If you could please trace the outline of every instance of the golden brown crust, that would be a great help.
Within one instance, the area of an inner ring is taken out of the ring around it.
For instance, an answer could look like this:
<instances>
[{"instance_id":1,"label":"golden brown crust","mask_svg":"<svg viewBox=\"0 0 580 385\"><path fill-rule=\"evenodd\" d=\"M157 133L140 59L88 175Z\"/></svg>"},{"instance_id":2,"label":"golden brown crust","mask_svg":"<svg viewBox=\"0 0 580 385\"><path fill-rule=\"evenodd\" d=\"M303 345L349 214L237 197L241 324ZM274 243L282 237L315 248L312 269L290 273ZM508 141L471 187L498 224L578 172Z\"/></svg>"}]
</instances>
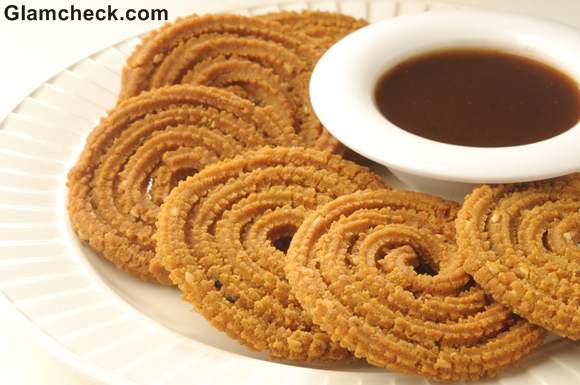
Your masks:
<instances>
[{"instance_id":1,"label":"golden brown crust","mask_svg":"<svg viewBox=\"0 0 580 385\"><path fill-rule=\"evenodd\" d=\"M458 241L460 250L467 258L465 268L485 290L495 298L521 316L558 334L576 340L580 338L580 173L547 181L524 184L484 186L475 189L466 199L457 221Z\"/></svg>"},{"instance_id":2,"label":"golden brown crust","mask_svg":"<svg viewBox=\"0 0 580 385\"><path fill-rule=\"evenodd\" d=\"M276 246L281 240L292 235L307 214L319 205L341 195L362 189L385 187L381 179L364 168L337 156L311 149L278 147L261 149L211 166L182 182L173 190L163 205L159 216L157 238L158 261L170 272L170 277L178 286L187 300L217 328L254 350L269 350L273 357L300 360L320 359L335 360L347 357L348 353L311 322L291 293L283 271L285 254L283 245Z\"/></svg>"},{"instance_id":3,"label":"golden brown crust","mask_svg":"<svg viewBox=\"0 0 580 385\"><path fill-rule=\"evenodd\" d=\"M300 55L305 64L314 59L315 54L310 46L284 33L270 23L254 18L231 14L207 15L194 15L176 19L173 23L168 23L156 30L150 32L129 58L125 69L130 72L140 70L136 75L141 80L125 87L126 95L122 90L121 100L147 89L151 80L161 64L176 49L181 49L184 45L211 40L215 38L233 37L254 39L273 43L285 48L291 52ZM299 67L292 70L300 70Z\"/></svg>"},{"instance_id":4,"label":"golden brown crust","mask_svg":"<svg viewBox=\"0 0 580 385\"><path fill-rule=\"evenodd\" d=\"M307 36L313 41L314 46L321 50L321 54L332 45L345 36L359 29L368 25L368 21L361 19L357 19L348 15L338 13L319 11L303 11L299 12L281 12L271 13L259 16L257 18L271 22L276 22L287 28L289 33L294 33L298 32Z\"/></svg>"},{"instance_id":5,"label":"golden brown crust","mask_svg":"<svg viewBox=\"0 0 580 385\"><path fill-rule=\"evenodd\" d=\"M299 143L290 126L285 126L267 109L259 108L246 100L219 89L181 85L166 88L128 99L110 112L91 133L77 163L68 175L68 209L73 227L81 239L120 268L144 280L170 284L166 273L159 272L155 277L149 271L149 262L154 256L154 240L155 222L159 206L177 181L219 160L234 156L248 149L270 144Z\"/></svg>"},{"instance_id":6,"label":"golden brown crust","mask_svg":"<svg viewBox=\"0 0 580 385\"><path fill-rule=\"evenodd\" d=\"M463 258L456 251L454 220L458 208L456 204L423 194L411 192L379 190L343 196L319 208L305 220L294 237L287 256L286 274L296 297L317 324L343 346L370 363L408 373L415 373L437 380L472 380L495 375L509 365L514 364L540 344L545 334L543 330L519 318L502 306L489 300L482 290L473 284L463 269Z\"/></svg>"},{"instance_id":7,"label":"golden brown crust","mask_svg":"<svg viewBox=\"0 0 580 385\"><path fill-rule=\"evenodd\" d=\"M338 153L342 148L337 140L327 141L328 134L316 117L310 104L308 84L313 65L320 53L310 42L308 36L297 33L289 33L280 24L249 17L225 14L221 15L189 16L150 33L131 55L123 72L121 100L147 90L174 84L193 84L225 88L260 105L274 106L274 112L291 125L307 146ZM318 142L320 135L325 136Z\"/></svg>"}]
</instances>

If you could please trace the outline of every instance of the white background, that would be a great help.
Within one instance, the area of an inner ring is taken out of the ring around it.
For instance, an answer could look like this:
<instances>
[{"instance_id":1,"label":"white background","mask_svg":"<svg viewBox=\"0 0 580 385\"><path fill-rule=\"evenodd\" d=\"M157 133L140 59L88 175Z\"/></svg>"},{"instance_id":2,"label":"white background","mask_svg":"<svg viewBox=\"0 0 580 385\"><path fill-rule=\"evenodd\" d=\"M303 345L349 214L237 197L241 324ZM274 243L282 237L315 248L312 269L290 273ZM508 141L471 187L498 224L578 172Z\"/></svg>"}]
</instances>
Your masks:
<instances>
[{"instance_id":1,"label":"white background","mask_svg":"<svg viewBox=\"0 0 580 385\"><path fill-rule=\"evenodd\" d=\"M113 43L155 27L158 22L17 22L7 21L4 17L5 6L12 4L38 8L55 8L68 7L72 4L80 8L96 9L111 4L117 8L164 8L168 10L170 19L193 12L202 5L204 9L218 9L219 3L243 7L246 2L254 4L261 0L175 0L141 1L89 0L0 0L0 119L14 107L25 96L45 80L80 59ZM0 308L0 383L8 385L30 384L35 385L55 384L62 385L97 384L53 357L27 335L22 326L15 323L9 315L10 309ZM450 0L447 2L480 5L490 8L530 14L559 21L580 27L580 0Z\"/></svg>"}]
</instances>

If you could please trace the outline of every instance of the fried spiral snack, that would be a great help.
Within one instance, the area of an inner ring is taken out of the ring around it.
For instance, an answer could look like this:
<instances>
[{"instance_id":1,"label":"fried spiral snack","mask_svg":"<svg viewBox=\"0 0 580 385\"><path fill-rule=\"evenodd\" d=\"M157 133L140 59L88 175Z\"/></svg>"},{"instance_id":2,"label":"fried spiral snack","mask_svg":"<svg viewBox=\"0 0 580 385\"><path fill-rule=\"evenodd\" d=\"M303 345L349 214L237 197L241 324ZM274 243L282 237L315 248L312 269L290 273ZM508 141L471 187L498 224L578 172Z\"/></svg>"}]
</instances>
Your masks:
<instances>
[{"instance_id":1,"label":"fried spiral snack","mask_svg":"<svg viewBox=\"0 0 580 385\"><path fill-rule=\"evenodd\" d=\"M497 300L521 316L558 334L576 340L580 339L580 174L541 182L510 185L482 186L474 190L466 199L457 221L459 251L467 257L465 268L483 288Z\"/></svg>"},{"instance_id":2,"label":"fried spiral snack","mask_svg":"<svg viewBox=\"0 0 580 385\"><path fill-rule=\"evenodd\" d=\"M310 211L338 196L361 189L384 188L382 180L364 168L337 156L311 149L278 147L261 149L211 166L182 182L173 190L163 205L159 216L157 238L157 248L160 261L189 302L218 329L254 350L269 350L273 357L295 360L335 360L347 357L348 353L311 322L292 294L283 270L287 242Z\"/></svg>"},{"instance_id":3,"label":"fried spiral snack","mask_svg":"<svg viewBox=\"0 0 580 385\"><path fill-rule=\"evenodd\" d=\"M516 316L501 305L490 300L480 288L474 285L463 269L463 257L456 252L454 221L458 207L454 203L416 192L379 190L343 196L321 207L306 219L293 238L287 257L286 274L296 297L315 323L358 357L367 359L368 363L408 373L415 373L437 380L472 380L494 375L522 358L540 344L546 332Z\"/></svg>"},{"instance_id":4,"label":"fried spiral snack","mask_svg":"<svg viewBox=\"0 0 580 385\"><path fill-rule=\"evenodd\" d=\"M339 40L350 33L356 30L368 25L368 22L362 19L357 19L348 15L321 11L303 11L301 12L281 12L271 13L259 16L262 20L279 23L288 29L289 33L298 32L305 34L312 40L315 47L321 50L322 53Z\"/></svg>"},{"instance_id":5,"label":"fried spiral snack","mask_svg":"<svg viewBox=\"0 0 580 385\"><path fill-rule=\"evenodd\" d=\"M149 263L155 254L154 234L156 217L160 204L179 180L217 161L234 156L248 149L270 144L299 143L291 128L282 124L268 108L261 108L224 90L184 85L179 85L148 93L126 100L109 113L89 136L80 158L68 176L68 208L73 227L81 239L88 241L89 245L118 267L144 280L170 284L166 274L157 273L155 278L148 270Z\"/></svg>"},{"instance_id":6,"label":"fried spiral snack","mask_svg":"<svg viewBox=\"0 0 580 385\"><path fill-rule=\"evenodd\" d=\"M214 15L198 16L194 15L177 21L150 33L130 56L124 69L120 100L136 95L143 91L179 83L211 86L227 89L260 105L270 105L285 123L293 127L305 145L328 151L339 151L342 147L322 126L314 114L310 102L308 84L313 65L319 54L317 49L310 44L307 36L297 33L289 34L280 24L237 15Z\"/></svg>"}]
</instances>

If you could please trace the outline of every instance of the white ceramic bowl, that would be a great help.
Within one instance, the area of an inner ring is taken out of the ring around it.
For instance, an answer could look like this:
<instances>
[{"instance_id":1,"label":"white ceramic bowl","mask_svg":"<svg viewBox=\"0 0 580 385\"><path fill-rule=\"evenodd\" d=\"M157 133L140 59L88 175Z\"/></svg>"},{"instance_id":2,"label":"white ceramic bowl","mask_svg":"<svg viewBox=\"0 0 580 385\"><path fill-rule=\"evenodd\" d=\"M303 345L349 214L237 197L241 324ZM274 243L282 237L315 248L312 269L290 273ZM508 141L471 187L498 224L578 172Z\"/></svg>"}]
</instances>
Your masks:
<instances>
[{"instance_id":1,"label":"white ceramic bowl","mask_svg":"<svg viewBox=\"0 0 580 385\"><path fill-rule=\"evenodd\" d=\"M458 199L475 183L500 183L538 180L562 175L580 170L580 124L557 136L540 142L521 146L488 148L451 145L416 136L397 127L384 118L375 105L374 90L379 77L393 66L415 55L441 49L470 47L496 49L537 59L557 68L580 82L580 31L566 26L518 15L479 11L454 11L449 12L435 12L399 17L370 25L344 38L324 54L314 70L310 85L312 104L317 115L330 132L351 149L387 167L398 177L415 188L444 195L455 195Z\"/></svg>"}]
</instances>

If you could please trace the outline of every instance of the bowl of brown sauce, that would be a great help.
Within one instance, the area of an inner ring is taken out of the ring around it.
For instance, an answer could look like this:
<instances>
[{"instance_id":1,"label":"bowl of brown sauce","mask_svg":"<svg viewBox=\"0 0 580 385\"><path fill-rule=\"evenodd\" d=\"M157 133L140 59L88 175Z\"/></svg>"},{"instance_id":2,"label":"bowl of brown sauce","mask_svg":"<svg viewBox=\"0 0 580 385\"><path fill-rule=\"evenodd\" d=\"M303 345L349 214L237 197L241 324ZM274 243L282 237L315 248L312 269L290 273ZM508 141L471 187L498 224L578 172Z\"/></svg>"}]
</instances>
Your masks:
<instances>
[{"instance_id":1,"label":"bowl of brown sauce","mask_svg":"<svg viewBox=\"0 0 580 385\"><path fill-rule=\"evenodd\" d=\"M519 15L479 11L452 11L406 16L375 23L348 36L327 51L316 66L310 84L311 100L316 113L327 129L352 150L386 167L401 180L421 190L459 198L476 183L503 183L539 180L580 171L580 31L563 25Z\"/></svg>"}]
</instances>

